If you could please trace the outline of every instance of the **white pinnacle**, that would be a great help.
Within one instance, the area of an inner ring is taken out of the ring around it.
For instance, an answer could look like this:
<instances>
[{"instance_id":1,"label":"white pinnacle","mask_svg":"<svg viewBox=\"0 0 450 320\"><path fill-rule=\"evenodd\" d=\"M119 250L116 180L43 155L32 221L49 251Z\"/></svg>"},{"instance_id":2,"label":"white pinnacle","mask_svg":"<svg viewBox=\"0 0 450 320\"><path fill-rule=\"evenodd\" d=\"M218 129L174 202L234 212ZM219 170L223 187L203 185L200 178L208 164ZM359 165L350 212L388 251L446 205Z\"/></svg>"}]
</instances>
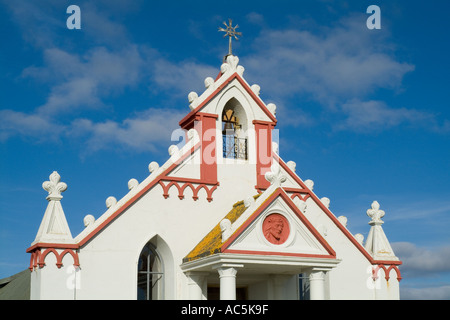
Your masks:
<instances>
[{"instance_id":1,"label":"white pinnacle","mask_svg":"<svg viewBox=\"0 0 450 320\"><path fill-rule=\"evenodd\" d=\"M45 181L42 185L43 189L48 191L49 195L45 198L49 201L43 218L40 225L38 232L34 241L32 244L41 243L74 243L60 200L62 199L61 193L67 189L67 184L60 181L60 175L55 170L49 177L49 181Z\"/></svg>"}]
</instances>

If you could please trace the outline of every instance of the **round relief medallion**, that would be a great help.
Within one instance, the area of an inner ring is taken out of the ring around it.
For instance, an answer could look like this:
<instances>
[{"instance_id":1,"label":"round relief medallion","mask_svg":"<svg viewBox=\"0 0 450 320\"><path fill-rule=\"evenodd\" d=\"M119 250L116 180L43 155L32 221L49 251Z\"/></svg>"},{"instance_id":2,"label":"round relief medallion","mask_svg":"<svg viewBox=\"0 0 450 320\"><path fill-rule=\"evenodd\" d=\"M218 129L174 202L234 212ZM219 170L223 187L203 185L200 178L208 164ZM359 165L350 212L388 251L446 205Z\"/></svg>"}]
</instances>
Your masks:
<instances>
[{"instance_id":1,"label":"round relief medallion","mask_svg":"<svg viewBox=\"0 0 450 320\"><path fill-rule=\"evenodd\" d=\"M290 233L290 230L288 220L284 216L280 214L275 213L267 216L264 221L262 225L263 233L265 237L270 243L275 244L283 244L287 239Z\"/></svg>"}]
</instances>

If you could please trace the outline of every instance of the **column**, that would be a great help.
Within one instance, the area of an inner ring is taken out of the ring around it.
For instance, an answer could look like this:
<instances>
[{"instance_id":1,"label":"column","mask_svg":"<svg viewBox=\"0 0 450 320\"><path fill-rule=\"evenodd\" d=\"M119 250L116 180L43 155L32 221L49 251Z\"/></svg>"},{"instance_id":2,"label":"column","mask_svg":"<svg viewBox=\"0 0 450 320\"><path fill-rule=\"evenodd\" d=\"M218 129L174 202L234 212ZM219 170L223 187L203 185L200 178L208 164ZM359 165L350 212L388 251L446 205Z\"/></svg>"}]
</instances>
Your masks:
<instances>
[{"instance_id":1,"label":"column","mask_svg":"<svg viewBox=\"0 0 450 320\"><path fill-rule=\"evenodd\" d=\"M219 274L220 282L220 300L236 300L236 277L237 269L233 267L221 267L217 269Z\"/></svg>"},{"instance_id":2,"label":"column","mask_svg":"<svg viewBox=\"0 0 450 320\"><path fill-rule=\"evenodd\" d=\"M322 270L312 270L309 275L310 287L310 299L313 300L324 300L325 298L325 272Z\"/></svg>"},{"instance_id":3,"label":"column","mask_svg":"<svg viewBox=\"0 0 450 320\"><path fill-rule=\"evenodd\" d=\"M205 278L208 274L209 273L193 272L189 272L186 274L188 278L188 283L189 299L192 300L202 300L203 298L203 290L205 279Z\"/></svg>"},{"instance_id":4,"label":"column","mask_svg":"<svg viewBox=\"0 0 450 320\"><path fill-rule=\"evenodd\" d=\"M273 299L276 300L285 300L288 295L286 291L286 284L288 280L293 276L289 275L271 275L271 277L273 285Z\"/></svg>"}]
</instances>

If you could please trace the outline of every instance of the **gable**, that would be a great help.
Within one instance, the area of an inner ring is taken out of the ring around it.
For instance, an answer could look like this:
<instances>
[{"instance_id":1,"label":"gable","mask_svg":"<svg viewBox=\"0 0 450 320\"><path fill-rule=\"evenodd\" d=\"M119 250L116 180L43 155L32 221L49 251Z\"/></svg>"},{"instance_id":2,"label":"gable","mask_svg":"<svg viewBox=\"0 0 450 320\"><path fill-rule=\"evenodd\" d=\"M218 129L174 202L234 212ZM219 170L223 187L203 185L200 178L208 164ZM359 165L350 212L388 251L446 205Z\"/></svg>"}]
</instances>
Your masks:
<instances>
[{"instance_id":1,"label":"gable","mask_svg":"<svg viewBox=\"0 0 450 320\"><path fill-rule=\"evenodd\" d=\"M310 256L323 255L327 256L330 254L316 237L317 233L310 230L305 223L303 217L299 217L281 198L277 198L249 224L247 228L229 244L224 252L244 253L251 252L263 254L278 254Z\"/></svg>"},{"instance_id":2,"label":"gable","mask_svg":"<svg viewBox=\"0 0 450 320\"><path fill-rule=\"evenodd\" d=\"M199 96L196 92L191 92L188 97L190 104L191 112L184 117L178 124L183 128L191 128L194 120L199 112L219 114L218 105L222 97L241 97L241 103L246 101L254 114L254 120L268 121L276 124L275 111L275 105L266 106L259 96L259 85L254 85L250 86L242 76L244 68L238 64L239 60L237 56L228 56L226 61L221 67L221 75L214 80L208 77L205 81L206 90ZM221 101L224 105L226 102Z\"/></svg>"},{"instance_id":3,"label":"gable","mask_svg":"<svg viewBox=\"0 0 450 320\"><path fill-rule=\"evenodd\" d=\"M304 200L313 201L325 215L349 241L371 264L379 263L398 264L402 264L399 260L394 262L375 259L338 219L329 209L329 199L325 198L320 199L312 190L313 182L309 180L303 181L295 172L295 168L281 159L277 153L273 153L273 159L280 164L280 168L287 177L286 180L297 185L297 187L283 187L289 195L291 199L297 199L303 200L303 205L305 205Z\"/></svg>"},{"instance_id":4,"label":"gable","mask_svg":"<svg viewBox=\"0 0 450 320\"><path fill-rule=\"evenodd\" d=\"M248 254L327 258L336 259L336 254L327 242L305 217L300 210L281 188L277 188L273 193L257 196L236 203L233 208L184 258L182 262L188 262L219 253L233 253ZM290 229L289 236L280 244L271 243L264 235L263 230L268 216L281 213L285 218Z\"/></svg>"},{"instance_id":5,"label":"gable","mask_svg":"<svg viewBox=\"0 0 450 320\"><path fill-rule=\"evenodd\" d=\"M289 197L280 187L265 201L265 203L252 213L248 218L223 244L221 250L223 252L249 254L278 255L310 257L314 257L335 258L336 254L329 244L313 226Z\"/></svg>"}]
</instances>

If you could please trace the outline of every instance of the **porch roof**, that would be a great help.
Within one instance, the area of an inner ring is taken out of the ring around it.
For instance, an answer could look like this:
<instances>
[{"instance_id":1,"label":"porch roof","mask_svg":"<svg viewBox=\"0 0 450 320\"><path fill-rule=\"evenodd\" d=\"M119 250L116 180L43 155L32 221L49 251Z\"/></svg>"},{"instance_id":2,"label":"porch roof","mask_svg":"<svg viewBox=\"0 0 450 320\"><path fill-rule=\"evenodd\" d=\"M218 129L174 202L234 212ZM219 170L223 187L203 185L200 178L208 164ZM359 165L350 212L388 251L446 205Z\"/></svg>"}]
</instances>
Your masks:
<instances>
[{"instance_id":1,"label":"porch roof","mask_svg":"<svg viewBox=\"0 0 450 320\"><path fill-rule=\"evenodd\" d=\"M184 259L183 257L183 263L192 261L204 257L221 252L222 240L222 234L219 222L190 252ZM244 212L247 208L243 200L235 203L232 208L224 218L230 220L231 223L234 223ZM254 197L255 200L261 195L257 193Z\"/></svg>"}]
</instances>

